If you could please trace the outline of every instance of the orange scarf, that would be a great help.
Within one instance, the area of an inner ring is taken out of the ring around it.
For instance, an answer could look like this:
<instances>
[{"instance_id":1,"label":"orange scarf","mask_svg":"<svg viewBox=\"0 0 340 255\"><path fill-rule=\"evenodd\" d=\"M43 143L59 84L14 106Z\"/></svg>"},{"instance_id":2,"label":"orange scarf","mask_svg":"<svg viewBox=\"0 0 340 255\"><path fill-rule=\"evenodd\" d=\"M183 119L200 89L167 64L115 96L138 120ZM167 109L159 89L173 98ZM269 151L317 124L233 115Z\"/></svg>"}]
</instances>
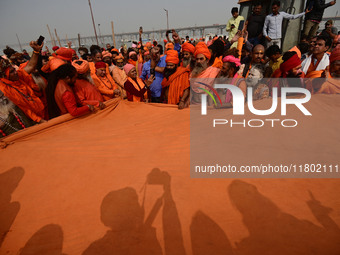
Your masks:
<instances>
[{"instance_id":1,"label":"orange scarf","mask_svg":"<svg viewBox=\"0 0 340 255\"><path fill-rule=\"evenodd\" d=\"M137 84L132 78L128 77L127 79L136 89L137 90L139 91L145 87L145 85L143 81L138 76L137 79L136 78L137 82ZM143 100L143 98L139 97L133 95L133 102L142 102ZM147 96L147 92L145 92L144 97L146 100Z\"/></svg>"},{"instance_id":2,"label":"orange scarf","mask_svg":"<svg viewBox=\"0 0 340 255\"><path fill-rule=\"evenodd\" d=\"M182 67L178 67L175 73L170 76L169 79L164 78L162 82L162 86L163 88L169 86L168 99L168 104L178 104L180 100L183 95L184 90L190 87L189 77L190 73L189 69Z\"/></svg>"}]
</instances>

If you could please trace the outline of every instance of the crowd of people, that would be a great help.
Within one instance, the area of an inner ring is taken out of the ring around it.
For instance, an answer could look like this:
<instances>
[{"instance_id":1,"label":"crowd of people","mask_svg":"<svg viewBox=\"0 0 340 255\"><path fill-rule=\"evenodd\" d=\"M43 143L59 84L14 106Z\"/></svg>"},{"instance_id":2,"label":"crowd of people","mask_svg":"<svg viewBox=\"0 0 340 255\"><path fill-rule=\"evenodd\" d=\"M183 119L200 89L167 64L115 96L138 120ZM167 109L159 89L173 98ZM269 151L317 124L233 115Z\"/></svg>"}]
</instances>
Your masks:
<instances>
[{"instance_id":1,"label":"crowd of people","mask_svg":"<svg viewBox=\"0 0 340 255\"><path fill-rule=\"evenodd\" d=\"M227 24L228 37L213 37L190 40L188 36L181 38L175 30L167 31L164 44L154 41L143 44L141 27L139 33L140 42L135 42L128 48L124 45L119 49L107 44L105 49L94 44L90 48L80 47L77 52L71 48L54 46L52 55L48 48L35 41L29 43L34 52L30 55L24 50L21 54L9 47L3 50L4 54L0 60L0 138L32 125L45 122L51 119L67 113L76 117L105 108L105 101L115 98L136 102L160 103L177 105L179 109L184 109L191 104L200 103L201 94L213 89L215 79L219 78L240 88L246 97L247 87L253 87L253 101L271 97L273 87L294 86L307 88L313 93L321 93L336 94L340 93L340 37L331 20L327 22L324 30L317 35L318 28L324 9L335 4L334 0L326 5L324 0L308 1L305 12L293 15L280 11L280 1L273 1L271 14L265 16L261 2L253 3L253 12L246 20L240 15L236 7L231 9L232 17ZM282 19L297 19L305 16L304 27L299 44L286 52L282 53ZM217 91L223 99L222 106L232 107L232 95L230 91ZM278 78L306 78L297 83ZM265 78L272 82L261 82ZM240 27L240 22L244 22L244 26Z\"/></svg>"}]
</instances>

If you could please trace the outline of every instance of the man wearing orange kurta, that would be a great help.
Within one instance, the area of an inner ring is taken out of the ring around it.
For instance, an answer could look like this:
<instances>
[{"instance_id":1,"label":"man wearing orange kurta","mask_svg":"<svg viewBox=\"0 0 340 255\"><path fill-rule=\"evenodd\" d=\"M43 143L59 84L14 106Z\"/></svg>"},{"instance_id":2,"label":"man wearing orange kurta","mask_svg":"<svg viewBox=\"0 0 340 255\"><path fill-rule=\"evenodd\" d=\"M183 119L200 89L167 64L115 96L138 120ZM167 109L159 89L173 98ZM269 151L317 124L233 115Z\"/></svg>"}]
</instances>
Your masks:
<instances>
[{"instance_id":1,"label":"man wearing orange kurta","mask_svg":"<svg viewBox=\"0 0 340 255\"><path fill-rule=\"evenodd\" d=\"M33 82L29 74L35 70L38 59L42 46L40 46L35 42L31 41L30 44L34 51L31 59L25 68L16 71L11 65L8 61L2 58L0 60L0 89L4 94L7 97L16 105L30 118L34 121L39 123L44 122L47 118L44 105L38 97L34 93L29 83Z\"/></svg>"},{"instance_id":2,"label":"man wearing orange kurta","mask_svg":"<svg viewBox=\"0 0 340 255\"><path fill-rule=\"evenodd\" d=\"M127 78L127 76L123 68L124 66L124 58L121 54L115 58L115 62L116 64L112 72L112 77L113 79L116 83L121 92L121 96L124 100L126 97L126 91L124 87L124 83L126 82Z\"/></svg>"},{"instance_id":3,"label":"man wearing orange kurta","mask_svg":"<svg viewBox=\"0 0 340 255\"><path fill-rule=\"evenodd\" d=\"M103 103L104 100L101 94L97 88L91 83L89 79L90 75L89 65L87 61L83 60L75 60L71 63L76 69L78 74L77 79L72 89L75 95L77 103L81 105L91 105L101 108L99 109L103 109L105 106Z\"/></svg>"},{"instance_id":4,"label":"man wearing orange kurta","mask_svg":"<svg viewBox=\"0 0 340 255\"><path fill-rule=\"evenodd\" d=\"M178 104L178 109L183 109L189 105L189 89L190 85L189 80L189 69L184 67L178 66L179 62L178 53L176 50L168 50L166 60L166 67L164 71L164 75L165 77L162 82L162 89L168 87L168 93L167 100L168 104Z\"/></svg>"},{"instance_id":5,"label":"man wearing orange kurta","mask_svg":"<svg viewBox=\"0 0 340 255\"><path fill-rule=\"evenodd\" d=\"M91 76L96 86L102 95L105 101L113 98L120 95L118 88L116 84L110 75L106 72L107 64L103 62L96 62L95 65L96 70L96 74L91 74Z\"/></svg>"},{"instance_id":6,"label":"man wearing orange kurta","mask_svg":"<svg viewBox=\"0 0 340 255\"><path fill-rule=\"evenodd\" d=\"M199 42L196 46L194 55L196 59L195 67L193 69L190 76L191 80L190 80L192 96L192 102L196 103L200 103L200 94L205 93L202 89L211 90L208 88L213 86L215 78L219 73L221 69L212 66L208 67L208 64L211 57L211 54L207 46L204 42Z\"/></svg>"}]
</instances>

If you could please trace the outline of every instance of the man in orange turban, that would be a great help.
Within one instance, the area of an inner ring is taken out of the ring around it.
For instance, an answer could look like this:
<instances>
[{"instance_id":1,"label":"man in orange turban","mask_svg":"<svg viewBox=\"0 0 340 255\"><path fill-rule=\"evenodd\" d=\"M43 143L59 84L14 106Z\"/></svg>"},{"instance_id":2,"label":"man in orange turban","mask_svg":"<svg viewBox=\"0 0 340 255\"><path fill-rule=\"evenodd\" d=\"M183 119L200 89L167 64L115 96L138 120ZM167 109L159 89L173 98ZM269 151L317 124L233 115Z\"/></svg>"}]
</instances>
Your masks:
<instances>
[{"instance_id":1,"label":"man in orange turban","mask_svg":"<svg viewBox=\"0 0 340 255\"><path fill-rule=\"evenodd\" d=\"M57 52L52 54L53 57L51 57L48 63L41 68L42 71L46 73L49 73L55 70L59 67L64 64L72 62L73 50L69 48L60 48L56 51Z\"/></svg>"},{"instance_id":2,"label":"man in orange turban","mask_svg":"<svg viewBox=\"0 0 340 255\"><path fill-rule=\"evenodd\" d=\"M190 89L189 77L190 71L186 68L179 65L179 61L178 52L175 50L168 50L166 58L166 67L164 71L164 78L162 82L162 87L165 91L164 94L167 100L168 104L178 104L178 109L182 109L189 106L189 92L190 94L189 87Z\"/></svg>"},{"instance_id":3,"label":"man in orange turban","mask_svg":"<svg viewBox=\"0 0 340 255\"><path fill-rule=\"evenodd\" d=\"M188 68L192 68L190 66L193 56L193 55L195 52L195 46L194 46L190 43L187 42L182 45L182 49L183 57L181 65L184 67Z\"/></svg>"},{"instance_id":4,"label":"man in orange turban","mask_svg":"<svg viewBox=\"0 0 340 255\"><path fill-rule=\"evenodd\" d=\"M99 109L103 109L105 106L103 103L104 100L101 94L97 88L95 87L91 78L89 64L87 61L83 60L73 60L72 65L76 68L78 75L76 81L73 88L72 88L75 94L77 103L81 105L91 105L101 108Z\"/></svg>"},{"instance_id":5,"label":"man in orange turban","mask_svg":"<svg viewBox=\"0 0 340 255\"><path fill-rule=\"evenodd\" d=\"M190 82L192 91L192 98L193 102L200 103L201 98L200 94L205 93L202 89L210 90L208 86L212 87L214 83L214 80L220 71L220 69L212 66L209 67L209 61L211 57L211 54L207 46L204 42L199 42L196 46L194 55L196 59L195 65L191 73L191 78Z\"/></svg>"}]
</instances>

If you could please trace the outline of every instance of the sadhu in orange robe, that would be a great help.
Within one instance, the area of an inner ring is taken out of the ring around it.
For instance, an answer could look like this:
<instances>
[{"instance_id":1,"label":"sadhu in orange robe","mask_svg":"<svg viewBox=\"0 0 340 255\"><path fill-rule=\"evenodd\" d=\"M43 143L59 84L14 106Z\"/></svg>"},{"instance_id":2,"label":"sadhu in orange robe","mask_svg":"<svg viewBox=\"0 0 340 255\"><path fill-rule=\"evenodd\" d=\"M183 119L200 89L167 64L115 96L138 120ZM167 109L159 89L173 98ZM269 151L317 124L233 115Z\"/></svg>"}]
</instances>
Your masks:
<instances>
[{"instance_id":1,"label":"sadhu in orange robe","mask_svg":"<svg viewBox=\"0 0 340 255\"><path fill-rule=\"evenodd\" d=\"M168 87L169 85L168 98L168 104L178 104L183 95L184 91L191 86L190 85L189 79L190 73L189 69L182 67L179 66L174 74L172 74L169 78L169 79L164 78L162 82L162 88Z\"/></svg>"}]
</instances>

